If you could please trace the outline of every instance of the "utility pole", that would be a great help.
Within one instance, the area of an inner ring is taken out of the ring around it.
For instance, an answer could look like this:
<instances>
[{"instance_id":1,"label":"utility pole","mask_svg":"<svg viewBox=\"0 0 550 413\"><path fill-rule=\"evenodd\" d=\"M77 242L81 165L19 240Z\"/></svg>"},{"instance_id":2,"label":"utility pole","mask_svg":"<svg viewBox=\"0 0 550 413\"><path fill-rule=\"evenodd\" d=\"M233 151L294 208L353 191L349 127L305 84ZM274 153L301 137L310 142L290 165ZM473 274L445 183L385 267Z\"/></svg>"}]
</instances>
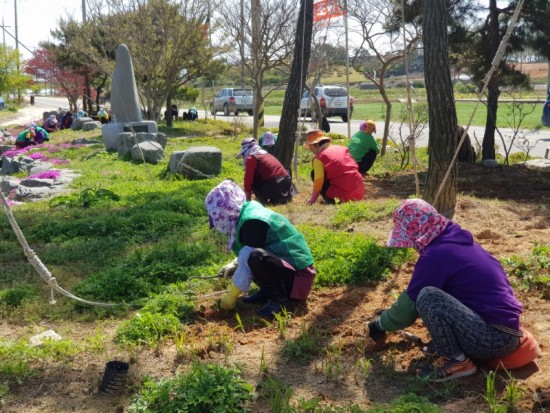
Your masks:
<instances>
[{"instance_id":1,"label":"utility pole","mask_svg":"<svg viewBox=\"0 0 550 413\"><path fill-rule=\"evenodd\" d=\"M17 5L17 0L14 0L15 23L15 35L16 47L16 51L19 52L18 28ZM19 75L20 65L19 53L17 53L16 64L17 72ZM21 92L19 88L18 87L17 93L18 97L18 101L22 102L21 101Z\"/></svg>"},{"instance_id":2,"label":"utility pole","mask_svg":"<svg viewBox=\"0 0 550 413\"><path fill-rule=\"evenodd\" d=\"M241 87L244 88L245 86L245 76L244 72L245 70L244 66L245 52L245 41L244 18L244 0L240 0L240 46L241 68Z\"/></svg>"},{"instance_id":3,"label":"utility pole","mask_svg":"<svg viewBox=\"0 0 550 413\"><path fill-rule=\"evenodd\" d=\"M90 94L89 83L88 73L87 68L84 75L84 81L85 87L83 99L83 109L84 111L89 113L90 117L92 114L90 113L92 107L91 103L89 99ZM86 22L86 0L82 0L82 24L84 25Z\"/></svg>"},{"instance_id":4,"label":"utility pole","mask_svg":"<svg viewBox=\"0 0 550 413\"><path fill-rule=\"evenodd\" d=\"M11 26L5 26L4 22L4 18L2 16L2 27L1 25L3 32L3 44L4 48L6 47L5 34L6 28L8 28Z\"/></svg>"}]
</instances>

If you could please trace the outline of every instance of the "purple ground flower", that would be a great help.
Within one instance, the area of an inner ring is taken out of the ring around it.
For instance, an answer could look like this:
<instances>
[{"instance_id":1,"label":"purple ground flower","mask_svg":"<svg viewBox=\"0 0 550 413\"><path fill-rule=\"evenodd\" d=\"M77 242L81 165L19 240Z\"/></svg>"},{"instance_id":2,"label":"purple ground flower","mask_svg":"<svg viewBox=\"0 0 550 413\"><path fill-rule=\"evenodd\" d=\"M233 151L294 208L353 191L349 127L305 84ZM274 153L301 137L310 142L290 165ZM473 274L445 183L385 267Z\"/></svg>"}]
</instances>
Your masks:
<instances>
[{"instance_id":1,"label":"purple ground flower","mask_svg":"<svg viewBox=\"0 0 550 413\"><path fill-rule=\"evenodd\" d=\"M57 179L61 174L61 172L56 170L50 170L38 174L34 174L29 176L29 178L42 179Z\"/></svg>"},{"instance_id":2,"label":"purple ground flower","mask_svg":"<svg viewBox=\"0 0 550 413\"><path fill-rule=\"evenodd\" d=\"M26 147L24 148L9 150L3 153L4 156L11 157L17 156L24 153L28 152L31 148L30 147Z\"/></svg>"},{"instance_id":3,"label":"purple ground flower","mask_svg":"<svg viewBox=\"0 0 550 413\"><path fill-rule=\"evenodd\" d=\"M35 152L30 154L29 153L29 157L34 160L42 159L46 157L45 156L43 153L39 152Z\"/></svg>"}]
</instances>

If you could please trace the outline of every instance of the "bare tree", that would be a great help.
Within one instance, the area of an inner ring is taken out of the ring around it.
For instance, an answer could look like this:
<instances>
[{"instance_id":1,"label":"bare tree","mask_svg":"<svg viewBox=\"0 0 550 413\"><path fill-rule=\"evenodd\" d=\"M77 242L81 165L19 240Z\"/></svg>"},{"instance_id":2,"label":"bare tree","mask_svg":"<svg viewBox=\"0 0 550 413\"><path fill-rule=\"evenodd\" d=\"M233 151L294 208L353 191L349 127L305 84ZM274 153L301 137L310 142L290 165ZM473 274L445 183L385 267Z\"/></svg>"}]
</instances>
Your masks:
<instances>
[{"instance_id":1,"label":"bare tree","mask_svg":"<svg viewBox=\"0 0 550 413\"><path fill-rule=\"evenodd\" d=\"M248 78L254 90L255 98L253 136L257 138L259 126L260 110L263 106L265 98L273 88L264 94L264 79L267 72L273 70L279 70L288 71L294 43L294 27L297 13L294 0L255 0L251 2L242 0L231 0L223 3L217 10L223 20L220 27L227 39L235 42L234 49L226 54L232 62L241 64L244 76Z\"/></svg>"},{"instance_id":2,"label":"bare tree","mask_svg":"<svg viewBox=\"0 0 550 413\"><path fill-rule=\"evenodd\" d=\"M423 18L423 32L425 75L426 88L429 108L429 161L427 182L423 198L433 204L435 208L447 217L453 217L456 204L457 182L458 171L456 163L451 164L459 137L453 87L451 79L451 74L448 51L448 39L447 30L448 12L445 1L435 0L424 0L422 8Z\"/></svg>"},{"instance_id":3,"label":"bare tree","mask_svg":"<svg viewBox=\"0 0 550 413\"><path fill-rule=\"evenodd\" d=\"M352 65L355 70L361 73L377 87L384 102L386 109L381 155L384 155L390 127L392 108L392 104L387 94L385 81L388 69L400 62L417 47L421 37L420 30L414 23L407 24L405 28L405 44L403 44L403 34L389 29L388 23L395 14L396 3L385 0L371 0L367 1L353 0L349 2L349 16L359 22L362 41L358 47L352 60Z\"/></svg>"}]
</instances>

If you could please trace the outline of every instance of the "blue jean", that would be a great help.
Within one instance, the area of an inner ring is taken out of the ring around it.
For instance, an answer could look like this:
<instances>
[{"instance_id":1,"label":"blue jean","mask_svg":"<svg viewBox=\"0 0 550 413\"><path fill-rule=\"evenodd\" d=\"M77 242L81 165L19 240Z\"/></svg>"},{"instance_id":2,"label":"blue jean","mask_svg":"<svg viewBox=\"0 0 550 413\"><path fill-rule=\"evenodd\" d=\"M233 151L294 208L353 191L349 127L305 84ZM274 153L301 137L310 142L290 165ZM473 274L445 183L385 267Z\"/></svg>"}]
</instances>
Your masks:
<instances>
[{"instance_id":1,"label":"blue jean","mask_svg":"<svg viewBox=\"0 0 550 413\"><path fill-rule=\"evenodd\" d=\"M452 358L462 353L476 359L490 359L505 356L517 348L520 338L497 329L486 323L484 319L452 296L435 287L425 287L420 292L416 301L417 310L432 338L434 344L439 355Z\"/></svg>"}]
</instances>

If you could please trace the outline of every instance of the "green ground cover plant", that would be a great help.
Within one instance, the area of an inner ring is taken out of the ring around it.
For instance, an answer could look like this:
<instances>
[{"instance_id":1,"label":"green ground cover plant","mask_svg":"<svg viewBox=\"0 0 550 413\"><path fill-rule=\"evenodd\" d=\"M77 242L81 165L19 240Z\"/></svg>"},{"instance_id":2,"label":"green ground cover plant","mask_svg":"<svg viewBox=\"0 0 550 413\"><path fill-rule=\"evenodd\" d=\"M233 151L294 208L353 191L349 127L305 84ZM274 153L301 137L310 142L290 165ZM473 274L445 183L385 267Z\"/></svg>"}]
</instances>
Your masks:
<instances>
[{"instance_id":1,"label":"green ground cover plant","mask_svg":"<svg viewBox=\"0 0 550 413\"><path fill-rule=\"evenodd\" d=\"M389 274L391 268L396 268L402 264L413 259L412 252L406 249L392 249L381 246L373 239L368 239L363 236L316 227L300 226L300 230L309 241L311 252L316 258L316 266L318 273L316 284L322 286L329 286L353 284L364 285L385 279Z\"/></svg>"},{"instance_id":2,"label":"green ground cover plant","mask_svg":"<svg viewBox=\"0 0 550 413\"><path fill-rule=\"evenodd\" d=\"M118 158L117 154L105 152L102 145L56 147L54 155L62 161L57 167L78 170L82 175L71 184L71 193L57 199L57 204L47 201L17 205L13 211L29 243L62 286L87 299L124 304L111 310L97 309L61 298L56 306L47 307L50 290L38 277L27 261L7 222L0 219L0 266L11 269L0 274L0 310L14 318L31 322L50 321L98 321L110 325L108 333L96 328L81 346L66 343L35 356L8 341L0 342L0 364L6 368L0 379L23 382L39 371L35 368L50 360L56 363L69 363L77 350L106 357L114 351L130 353L130 359L138 359L139 352L158 354L173 345L177 354L173 361L179 367L190 361L211 357L224 366L232 365L236 350L253 342L262 323L249 313L254 309L239 307L239 316L221 314L211 318L203 315L217 311L213 298L204 299L203 295L215 297L227 287L228 279L198 280L199 276L212 276L234 256L226 248L227 237L209 229L203 200L210 189L227 177L242 183L242 161L234 158L247 132L209 120L205 122L176 122L174 130L161 127L169 136L166 160L172 151L203 145L219 147L223 154L222 172L219 177L202 181L188 181L166 171L167 161L154 165L139 164ZM401 200L387 197L385 201L310 207L297 203L272 208L285 215L315 215L315 219L304 219L295 224L305 237L313 253L318 274L314 288L320 297L324 288L335 286L371 286L388 279L393 269L417 259L413 250L387 248L382 242L366 235L369 224L390 220L391 213ZM357 363L346 364L341 360L349 356L344 347L328 347L329 330L316 331L320 324L304 322L299 336L297 320L304 315L287 313L264 325L278 332L275 352L257 359L262 375L277 374L282 363L307 364L313 361L322 367L325 379L339 385L344 366L351 365L357 383L386 375L391 380L402 382L407 374L398 368L400 351L393 345L380 356L386 370L381 370L376 356L367 355L364 347ZM251 388L245 391L230 378L248 387L238 376L211 371L203 365L201 372L147 382L131 404L135 412L170 411L188 406L190 411L218 411L193 410L186 393L210 401L217 400L204 383L210 383L237 405L234 411L244 411L253 394ZM419 396L411 395L406 385L394 394L407 394L386 405L375 404L369 411L356 405L334 406L314 398L296 402L293 392L286 398L285 381L272 391L273 402L287 412L437 412L442 410ZM549 246L543 245L530 256L511 260L518 269L514 276L535 291L543 291L548 272ZM406 182L400 169L398 155L391 146L386 157L378 159L372 174L378 182L396 184ZM300 147L297 180L305 188L310 188L311 153ZM78 137L73 130L56 134L59 139L73 139ZM427 163L426 150L421 148L418 153L423 170ZM346 144L342 137L333 134L334 143ZM229 392L248 394L236 401ZM448 399L456 395L457 389L449 387ZM14 346L2 360L1 351ZM530 270L540 280L527 275Z\"/></svg>"},{"instance_id":3,"label":"green ground cover plant","mask_svg":"<svg viewBox=\"0 0 550 413\"><path fill-rule=\"evenodd\" d=\"M58 341L46 339L41 346L31 346L27 340L8 341L0 338L0 381L15 382L21 382L31 376L39 374L41 365L49 360L53 360L61 362L68 362L77 354L82 350L81 346L71 340L63 339Z\"/></svg>"},{"instance_id":4,"label":"green ground cover plant","mask_svg":"<svg viewBox=\"0 0 550 413\"><path fill-rule=\"evenodd\" d=\"M518 281L520 288L529 291L529 290L540 291L542 298L550 298L550 244L540 244L534 246L531 255L524 257L514 256L503 259L503 264L507 270L508 274L514 276Z\"/></svg>"},{"instance_id":5,"label":"green ground cover plant","mask_svg":"<svg viewBox=\"0 0 550 413\"><path fill-rule=\"evenodd\" d=\"M184 412L195 413L211 412L216 413L231 413L246 412L246 402L252 399L253 390L252 386L241 379L238 370L212 364L206 364L194 363L188 373L181 373L172 378L161 380L157 382L147 379L139 393L132 402L129 408L130 413Z\"/></svg>"}]
</instances>

